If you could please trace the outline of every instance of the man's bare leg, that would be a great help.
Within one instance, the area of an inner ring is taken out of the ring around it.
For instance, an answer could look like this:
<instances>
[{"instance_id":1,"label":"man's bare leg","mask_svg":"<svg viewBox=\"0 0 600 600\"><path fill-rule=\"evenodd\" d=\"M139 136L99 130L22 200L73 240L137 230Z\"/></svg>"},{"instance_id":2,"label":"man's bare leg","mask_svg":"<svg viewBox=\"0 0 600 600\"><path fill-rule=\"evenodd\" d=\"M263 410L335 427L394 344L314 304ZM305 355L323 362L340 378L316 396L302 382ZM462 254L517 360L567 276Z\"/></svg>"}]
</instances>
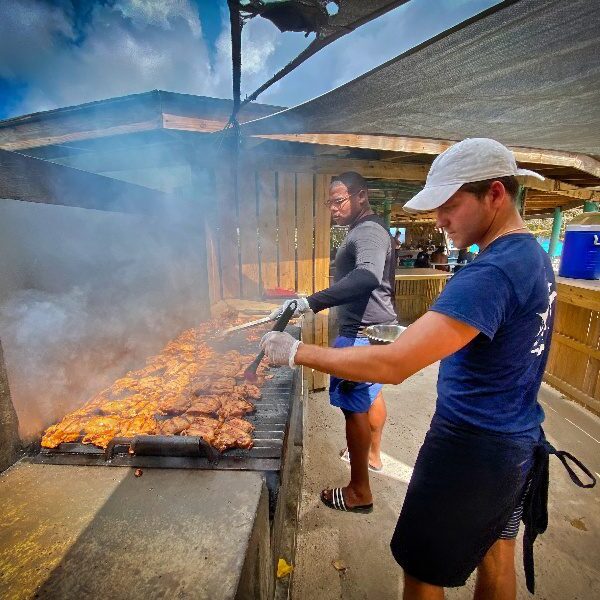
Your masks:
<instances>
[{"instance_id":1,"label":"man's bare leg","mask_svg":"<svg viewBox=\"0 0 600 600\"><path fill-rule=\"evenodd\" d=\"M499 539L492 546L478 566L474 600L516 600L516 576L514 564L515 548L515 540L505 540Z\"/></svg>"},{"instance_id":2,"label":"man's bare leg","mask_svg":"<svg viewBox=\"0 0 600 600\"><path fill-rule=\"evenodd\" d=\"M369 483L368 459L371 442L371 430L368 413L354 413L346 412L346 439L350 456L351 480L347 487L343 488L344 499L348 507L359 506L369 504L373 501ZM327 491L326 497L331 500L331 491Z\"/></svg>"},{"instance_id":3,"label":"man's bare leg","mask_svg":"<svg viewBox=\"0 0 600 600\"><path fill-rule=\"evenodd\" d=\"M404 572L404 585L403 600L444 600L444 588L425 583L414 578Z\"/></svg>"},{"instance_id":4,"label":"man's bare leg","mask_svg":"<svg viewBox=\"0 0 600 600\"><path fill-rule=\"evenodd\" d=\"M371 443L369 455L369 464L377 469L381 468L382 464L380 452L381 450L381 442L383 429L387 418L387 411L382 392L379 392L370 408L368 412L369 422L371 429Z\"/></svg>"},{"instance_id":5,"label":"man's bare leg","mask_svg":"<svg viewBox=\"0 0 600 600\"><path fill-rule=\"evenodd\" d=\"M368 412L369 422L371 430L371 444L369 454L369 465L378 469L382 467L382 463L380 454L381 450L381 442L383 429L387 418L387 411L382 392L380 392L376 397ZM348 450L348 446L339 453L342 457Z\"/></svg>"}]
</instances>

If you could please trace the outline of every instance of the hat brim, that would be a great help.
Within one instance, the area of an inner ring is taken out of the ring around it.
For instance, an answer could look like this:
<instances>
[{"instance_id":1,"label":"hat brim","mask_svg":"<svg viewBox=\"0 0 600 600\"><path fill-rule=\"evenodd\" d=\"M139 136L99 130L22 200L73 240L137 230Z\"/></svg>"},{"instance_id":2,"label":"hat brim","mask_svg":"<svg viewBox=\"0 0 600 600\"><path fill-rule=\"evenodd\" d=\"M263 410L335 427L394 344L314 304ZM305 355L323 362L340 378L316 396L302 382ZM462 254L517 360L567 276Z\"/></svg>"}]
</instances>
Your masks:
<instances>
[{"instance_id":1,"label":"hat brim","mask_svg":"<svg viewBox=\"0 0 600 600\"><path fill-rule=\"evenodd\" d=\"M544 180L546 178L545 177L538 173L534 171L527 169L522 169L518 168L516 171L516 176L530 176L536 178L540 180Z\"/></svg>"},{"instance_id":2,"label":"hat brim","mask_svg":"<svg viewBox=\"0 0 600 600\"><path fill-rule=\"evenodd\" d=\"M460 189L463 183L456 183L452 184L426 187L405 204L403 208L406 212L424 212L433 210L439 207L449 200L452 195Z\"/></svg>"}]
</instances>

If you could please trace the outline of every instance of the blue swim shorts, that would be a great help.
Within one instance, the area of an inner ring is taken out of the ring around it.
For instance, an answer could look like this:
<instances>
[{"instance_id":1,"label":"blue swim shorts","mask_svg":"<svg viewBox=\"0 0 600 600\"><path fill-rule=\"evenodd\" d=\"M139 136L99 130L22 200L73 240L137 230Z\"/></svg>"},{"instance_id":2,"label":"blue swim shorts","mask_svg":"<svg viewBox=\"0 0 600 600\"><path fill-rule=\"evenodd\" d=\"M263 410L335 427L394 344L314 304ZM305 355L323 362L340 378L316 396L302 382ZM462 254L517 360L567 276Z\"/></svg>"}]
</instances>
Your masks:
<instances>
[{"instance_id":1,"label":"blue swim shorts","mask_svg":"<svg viewBox=\"0 0 600 600\"><path fill-rule=\"evenodd\" d=\"M364 382L359 383L343 380L331 375L329 392L331 405L350 412L363 413L368 411L376 397L382 389L383 384ZM368 339L359 337L353 338L342 336L338 336L334 341L333 348L340 348L356 346L365 346L369 345Z\"/></svg>"}]
</instances>

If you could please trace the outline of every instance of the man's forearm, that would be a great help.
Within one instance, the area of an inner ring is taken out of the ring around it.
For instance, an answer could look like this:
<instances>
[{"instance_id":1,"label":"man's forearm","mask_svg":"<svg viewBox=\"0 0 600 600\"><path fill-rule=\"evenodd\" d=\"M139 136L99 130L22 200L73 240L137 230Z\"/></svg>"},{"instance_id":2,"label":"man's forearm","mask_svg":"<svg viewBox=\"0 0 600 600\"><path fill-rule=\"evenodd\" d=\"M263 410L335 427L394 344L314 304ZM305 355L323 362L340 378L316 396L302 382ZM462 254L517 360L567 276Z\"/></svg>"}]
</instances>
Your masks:
<instances>
[{"instance_id":1,"label":"man's forearm","mask_svg":"<svg viewBox=\"0 0 600 600\"><path fill-rule=\"evenodd\" d=\"M349 380L398 384L423 368L457 351L473 339L480 332L470 325L460 322L444 315L429 311L403 332L397 341L389 345L341 348L327 348L303 344L298 347L294 360L296 364L305 366Z\"/></svg>"},{"instance_id":2,"label":"man's forearm","mask_svg":"<svg viewBox=\"0 0 600 600\"><path fill-rule=\"evenodd\" d=\"M400 383L411 374L403 373L403 369L399 366L391 355L389 346L352 347L348 348L328 348L300 343L294 359L295 364L308 367L346 379L357 381L365 381L381 383Z\"/></svg>"}]
</instances>

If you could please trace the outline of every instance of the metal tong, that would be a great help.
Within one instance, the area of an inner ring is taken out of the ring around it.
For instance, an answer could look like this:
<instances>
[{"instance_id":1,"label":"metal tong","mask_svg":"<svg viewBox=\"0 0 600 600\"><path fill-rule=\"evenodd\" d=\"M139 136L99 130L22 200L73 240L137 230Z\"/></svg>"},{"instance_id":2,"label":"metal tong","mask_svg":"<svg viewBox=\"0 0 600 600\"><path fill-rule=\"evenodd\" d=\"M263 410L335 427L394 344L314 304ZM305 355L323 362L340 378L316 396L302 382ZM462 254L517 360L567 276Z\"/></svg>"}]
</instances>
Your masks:
<instances>
[{"instance_id":1,"label":"metal tong","mask_svg":"<svg viewBox=\"0 0 600 600\"><path fill-rule=\"evenodd\" d=\"M298 304L296 300L292 300L279 317L272 329L272 331L284 331L297 308ZM264 351L261 351L250 365L246 369L244 373L244 378L248 381L255 382L257 379L256 371L260 363L265 355Z\"/></svg>"}]
</instances>

